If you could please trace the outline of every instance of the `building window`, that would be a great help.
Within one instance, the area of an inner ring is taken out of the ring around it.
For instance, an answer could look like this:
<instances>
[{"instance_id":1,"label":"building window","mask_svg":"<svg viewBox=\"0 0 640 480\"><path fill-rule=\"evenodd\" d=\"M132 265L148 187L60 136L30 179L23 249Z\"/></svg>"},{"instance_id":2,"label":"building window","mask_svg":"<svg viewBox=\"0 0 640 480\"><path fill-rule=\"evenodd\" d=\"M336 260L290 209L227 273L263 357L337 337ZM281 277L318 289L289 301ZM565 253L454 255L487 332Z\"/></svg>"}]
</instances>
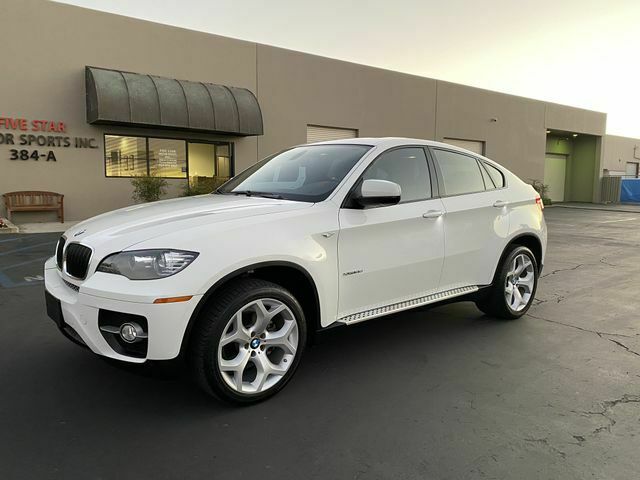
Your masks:
<instances>
[{"instance_id":1,"label":"building window","mask_svg":"<svg viewBox=\"0 0 640 480\"><path fill-rule=\"evenodd\" d=\"M233 164L231 156L231 145L227 143L208 143L164 138L105 135L105 168L107 177L129 177L150 175L166 178L189 179L192 187L196 187L200 191L212 191L233 176Z\"/></svg>"},{"instance_id":2,"label":"building window","mask_svg":"<svg viewBox=\"0 0 640 480\"><path fill-rule=\"evenodd\" d=\"M189 142L188 147L189 169L189 179L191 187L196 191L213 191L232 177L232 170L230 148L229 144L214 144L195 142Z\"/></svg>"},{"instance_id":3,"label":"building window","mask_svg":"<svg viewBox=\"0 0 640 480\"><path fill-rule=\"evenodd\" d=\"M152 138L148 138L149 175L167 178L187 178L186 142L179 140Z\"/></svg>"},{"instance_id":4,"label":"building window","mask_svg":"<svg viewBox=\"0 0 640 480\"><path fill-rule=\"evenodd\" d=\"M354 129L340 128L312 125L307 125L307 143L311 143L325 141L345 139L356 138L358 137L358 130Z\"/></svg>"},{"instance_id":5,"label":"building window","mask_svg":"<svg viewBox=\"0 0 640 480\"><path fill-rule=\"evenodd\" d=\"M105 137L105 153L106 175L110 177L128 177L144 175L148 173L146 146L146 139L142 137L134 137L107 135Z\"/></svg>"}]
</instances>

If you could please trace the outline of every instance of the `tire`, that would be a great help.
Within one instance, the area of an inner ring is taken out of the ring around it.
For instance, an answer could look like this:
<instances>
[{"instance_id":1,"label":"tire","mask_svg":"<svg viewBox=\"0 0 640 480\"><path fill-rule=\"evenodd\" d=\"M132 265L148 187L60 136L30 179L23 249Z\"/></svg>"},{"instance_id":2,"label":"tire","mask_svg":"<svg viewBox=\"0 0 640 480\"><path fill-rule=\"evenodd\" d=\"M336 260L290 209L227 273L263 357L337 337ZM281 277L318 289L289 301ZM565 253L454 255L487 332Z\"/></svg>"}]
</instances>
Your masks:
<instances>
[{"instance_id":1,"label":"tire","mask_svg":"<svg viewBox=\"0 0 640 480\"><path fill-rule=\"evenodd\" d=\"M272 396L282 389L295 373L303 353L307 337L307 329L303 311L299 303L291 293L275 283L253 278L244 278L233 282L216 293L216 300L206 307L200 315L191 335L188 353L190 367L197 383L207 392L224 401L239 404L248 404L260 402Z\"/></svg>"},{"instance_id":2,"label":"tire","mask_svg":"<svg viewBox=\"0 0 640 480\"><path fill-rule=\"evenodd\" d=\"M534 299L538 281L539 270L536 259L531 250L526 247L518 245L513 245L506 252L501 263L498 267L492 284L485 295L476 301L477 307L487 315L503 319L516 319L522 317L529 309ZM514 265L519 267L524 266L524 269L514 284L513 279ZM511 287L511 295L509 295L509 287Z\"/></svg>"}]
</instances>

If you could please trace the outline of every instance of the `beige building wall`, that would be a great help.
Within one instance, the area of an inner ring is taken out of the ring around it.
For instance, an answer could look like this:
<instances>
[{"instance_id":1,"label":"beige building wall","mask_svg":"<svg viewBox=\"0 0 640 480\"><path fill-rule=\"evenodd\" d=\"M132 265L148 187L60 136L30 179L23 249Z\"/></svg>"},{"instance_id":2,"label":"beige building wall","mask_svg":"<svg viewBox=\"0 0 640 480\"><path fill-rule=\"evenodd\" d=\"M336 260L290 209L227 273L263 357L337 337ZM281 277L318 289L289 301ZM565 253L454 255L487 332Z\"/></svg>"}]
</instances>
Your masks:
<instances>
[{"instance_id":1,"label":"beige building wall","mask_svg":"<svg viewBox=\"0 0 640 480\"><path fill-rule=\"evenodd\" d=\"M258 140L259 156L263 157L289 146L306 142L306 128L307 124L357 129L360 137L399 136L432 139L435 131L435 80L360 65L258 44L258 98L262 110L266 134Z\"/></svg>"},{"instance_id":2,"label":"beige building wall","mask_svg":"<svg viewBox=\"0 0 640 480\"><path fill-rule=\"evenodd\" d=\"M545 113L545 126L549 129L599 136L605 135L606 127L606 113L598 112L547 102Z\"/></svg>"},{"instance_id":3,"label":"beige building wall","mask_svg":"<svg viewBox=\"0 0 640 480\"><path fill-rule=\"evenodd\" d=\"M292 145L306 142L306 128L308 124L357 129L360 136L399 136L441 140L451 138L484 142L486 154L525 179L543 179L546 128L600 136L605 132L606 114L498 93L455 84L192 31L41 0L5 0L0 3L0 29L5 37L18 40L5 43L5 73L0 78L0 117L53 120L66 122L68 136L96 138L97 149L54 148L58 162L8 160L11 146L0 144L0 193L17 190L47 190L64 193L67 219L79 219L131 204L131 180L104 177L104 133L172 137L207 141L218 140L234 142L236 173L268 155ZM84 69L86 65L248 88L257 95L264 119L264 135L259 137L237 137L112 126L92 126L86 123L85 110ZM178 195L185 180L170 180L170 196ZM619 140L608 151L614 152ZM19 221L28 221L24 213ZM24 35L35 30L38 35ZM8 132L0 126L0 134Z\"/></svg>"},{"instance_id":4,"label":"beige building wall","mask_svg":"<svg viewBox=\"0 0 640 480\"><path fill-rule=\"evenodd\" d=\"M84 72L85 65L99 66L182 79L231 85L256 90L256 48L255 44L41 0L3 0L0 4L0 29L7 38L16 39L6 42L3 52L5 64L0 81L0 117L57 120L67 123L68 136L89 137L97 139L98 149L50 148L56 153L57 162L9 160L9 146L0 144L0 193L18 190L47 190L65 194L65 213L68 220L81 219L106 211L132 204L130 179L105 178L103 133L148 135L152 132L168 136L229 140L230 138L143 129L92 126L86 123ZM237 170L256 162L256 137L230 139L236 146ZM17 213L16 217L21 222L42 218L54 219L54 214ZM170 180L170 195L176 196L183 181ZM47 152L48 147L18 147L31 150L35 148Z\"/></svg>"},{"instance_id":5,"label":"beige building wall","mask_svg":"<svg viewBox=\"0 0 640 480\"><path fill-rule=\"evenodd\" d=\"M604 136L604 148L602 166L602 170L606 169L613 174L624 174L627 162L640 163L640 139L631 138L611 135Z\"/></svg>"},{"instance_id":6,"label":"beige building wall","mask_svg":"<svg viewBox=\"0 0 640 480\"><path fill-rule=\"evenodd\" d=\"M545 135L545 103L528 99L440 81L437 90L437 116L436 139L440 141L445 138L453 138L473 140L485 142L485 156L495 160L525 179L542 179L544 166Z\"/></svg>"}]
</instances>

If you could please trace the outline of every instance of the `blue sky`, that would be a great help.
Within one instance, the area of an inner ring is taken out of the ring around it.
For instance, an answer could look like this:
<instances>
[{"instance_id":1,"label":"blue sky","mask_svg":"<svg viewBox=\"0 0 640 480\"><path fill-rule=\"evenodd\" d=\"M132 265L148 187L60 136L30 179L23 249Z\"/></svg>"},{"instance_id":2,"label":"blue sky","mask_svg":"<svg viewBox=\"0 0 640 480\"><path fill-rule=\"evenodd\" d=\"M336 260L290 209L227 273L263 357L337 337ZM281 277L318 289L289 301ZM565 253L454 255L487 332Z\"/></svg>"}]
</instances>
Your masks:
<instances>
[{"instance_id":1,"label":"blue sky","mask_svg":"<svg viewBox=\"0 0 640 480\"><path fill-rule=\"evenodd\" d=\"M439 1L423 0L369 1L327 0L311 2L304 0L183 0L179 2L162 0L63 0L67 3L206 32L273 45L424 76L601 111L608 113L608 133L640 137L640 0L591 1L587 0L455 0Z\"/></svg>"}]
</instances>

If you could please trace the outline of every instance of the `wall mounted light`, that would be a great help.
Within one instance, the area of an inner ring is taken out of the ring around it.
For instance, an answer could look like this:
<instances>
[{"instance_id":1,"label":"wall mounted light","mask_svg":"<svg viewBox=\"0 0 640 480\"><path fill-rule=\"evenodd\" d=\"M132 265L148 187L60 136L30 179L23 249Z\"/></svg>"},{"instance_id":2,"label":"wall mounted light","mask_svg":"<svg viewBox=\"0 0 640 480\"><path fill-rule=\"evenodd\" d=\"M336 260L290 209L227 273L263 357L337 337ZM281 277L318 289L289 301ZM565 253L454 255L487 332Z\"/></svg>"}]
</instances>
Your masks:
<instances>
[{"instance_id":1,"label":"wall mounted light","mask_svg":"<svg viewBox=\"0 0 640 480\"><path fill-rule=\"evenodd\" d=\"M571 135L574 137L574 138L578 136L578 135L579 134L575 133Z\"/></svg>"}]
</instances>

